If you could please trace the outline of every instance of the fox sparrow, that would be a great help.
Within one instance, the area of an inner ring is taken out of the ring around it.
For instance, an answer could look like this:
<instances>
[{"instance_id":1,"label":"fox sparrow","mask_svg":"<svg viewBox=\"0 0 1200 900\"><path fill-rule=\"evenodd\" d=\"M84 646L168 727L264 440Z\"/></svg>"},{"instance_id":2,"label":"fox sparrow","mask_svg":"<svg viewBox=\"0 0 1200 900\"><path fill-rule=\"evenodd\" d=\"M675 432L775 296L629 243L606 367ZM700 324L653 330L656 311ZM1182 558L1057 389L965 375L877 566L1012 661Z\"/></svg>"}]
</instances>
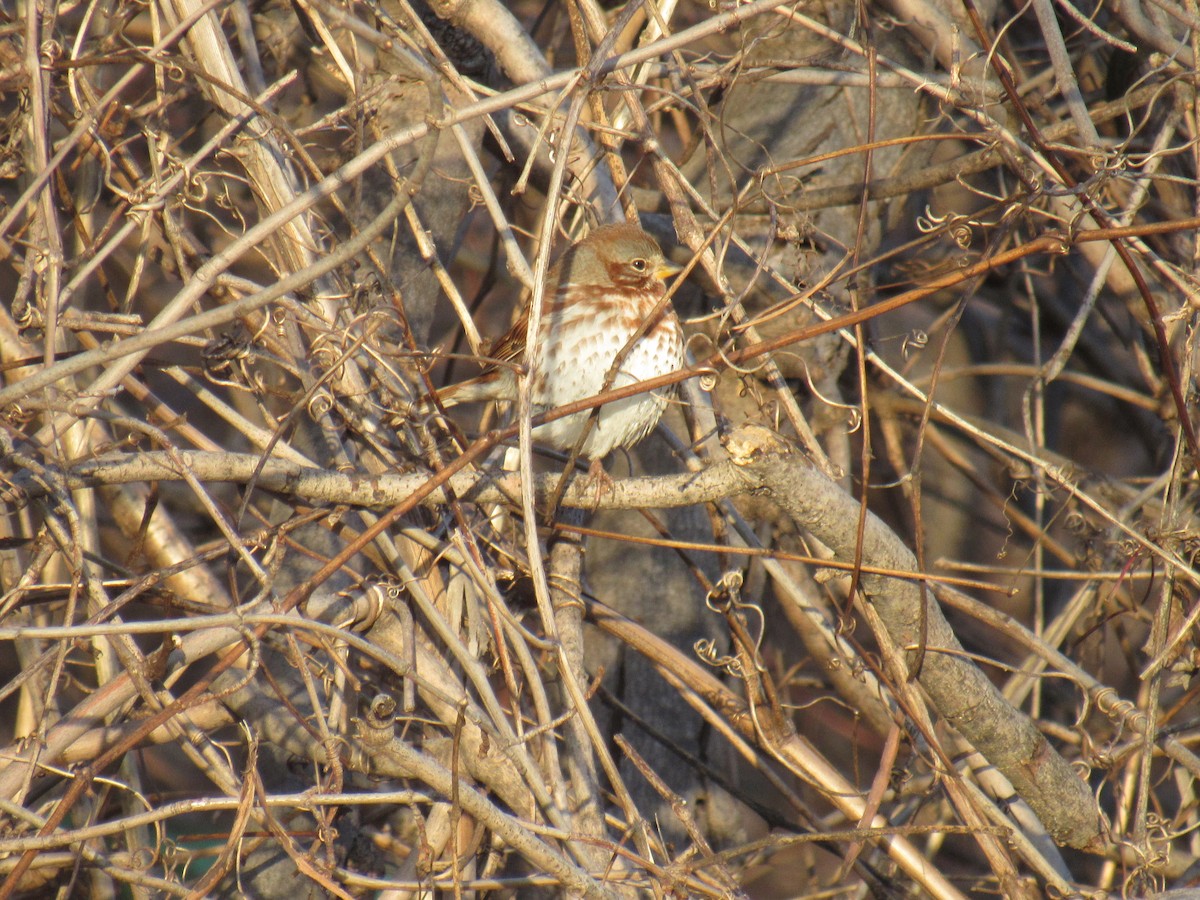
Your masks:
<instances>
[{"instance_id":1,"label":"fox sparrow","mask_svg":"<svg viewBox=\"0 0 1200 900\"><path fill-rule=\"evenodd\" d=\"M671 305L659 305L666 292L664 280L680 269L666 261L655 240L634 224L602 226L567 250L549 272L533 359L528 366L533 414L677 370L683 361L683 331ZM613 448L630 448L653 430L667 403L668 393L654 390L603 405L579 450L595 467ZM512 365L495 365L474 378L439 389L438 398L447 406L483 400L516 400L518 392L516 374ZM586 410L539 426L533 430L534 439L566 452L574 448L594 410ZM491 345L487 355L499 363L524 363L529 313L525 310L507 334ZM639 331L641 335L625 353L610 385L605 381L619 353Z\"/></svg>"}]
</instances>

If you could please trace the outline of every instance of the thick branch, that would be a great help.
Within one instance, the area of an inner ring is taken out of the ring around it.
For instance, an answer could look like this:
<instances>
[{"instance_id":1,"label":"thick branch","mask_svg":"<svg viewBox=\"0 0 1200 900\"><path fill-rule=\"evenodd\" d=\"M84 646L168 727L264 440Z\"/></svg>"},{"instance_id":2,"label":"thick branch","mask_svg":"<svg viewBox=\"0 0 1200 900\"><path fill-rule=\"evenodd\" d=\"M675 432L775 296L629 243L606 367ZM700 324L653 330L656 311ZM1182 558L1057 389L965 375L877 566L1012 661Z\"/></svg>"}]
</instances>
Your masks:
<instances>
[{"instance_id":1,"label":"thick branch","mask_svg":"<svg viewBox=\"0 0 1200 900\"><path fill-rule=\"evenodd\" d=\"M971 662L932 596L924 597L915 581L864 572L860 582L866 598L875 608L896 645L903 650L916 650L923 643L926 654L917 678L941 715L1008 778L1019 795L1029 803L1056 841L1079 849L1100 844L1100 823L1091 789L1055 750L1027 716L1010 705L983 672ZM848 561L856 558L858 502L763 427L740 428L728 445L736 462L792 519ZM872 513L867 516L860 557L866 565L908 573L917 572L916 559L897 535Z\"/></svg>"},{"instance_id":2,"label":"thick branch","mask_svg":"<svg viewBox=\"0 0 1200 900\"><path fill-rule=\"evenodd\" d=\"M268 491L289 495L314 504L328 503L372 507L389 507L404 501L429 480L429 474L381 475L339 472L282 460L263 460L254 454L191 452L151 452L108 456L79 463L64 472L64 485L73 490L114 484L181 481L185 473L204 483L224 482L254 485ZM706 502L738 494L745 484L731 464L720 464L698 473L683 473L671 476L630 478L614 482L612 491L598 492L579 477L568 486L561 504L576 508L670 508ZM458 499L482 503L502 502L519 494L519 477L516 473L463 472L450 479L450 489ZM18 505L44 495L47 489L28 473L14 473L9 488L0 492L0 502ZM549 497L557 485L559 474L551 473L538 477L537 496ZM431 492L424 505L439 506L448 502L444 489Z\"/></svg>"}]
</instances>

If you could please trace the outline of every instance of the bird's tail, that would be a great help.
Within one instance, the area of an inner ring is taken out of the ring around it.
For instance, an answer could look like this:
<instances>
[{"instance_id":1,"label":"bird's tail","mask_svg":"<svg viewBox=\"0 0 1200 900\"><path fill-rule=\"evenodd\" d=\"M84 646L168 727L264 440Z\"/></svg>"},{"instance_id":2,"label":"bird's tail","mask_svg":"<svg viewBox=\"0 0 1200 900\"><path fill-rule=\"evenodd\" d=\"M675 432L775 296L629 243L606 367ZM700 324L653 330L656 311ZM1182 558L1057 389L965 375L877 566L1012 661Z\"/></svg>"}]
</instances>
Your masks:
<instances>
[{"instance_id":1,"label":"bird's tail","mask_svg":"<svg viewBox=\"0 0 1200 900\"><path fill-rule=\"evenodd\" d=\"M428 414L436 411L439 406L446 408L468 403L490 401L512 400L516 398L517 392L516 377L511 370L494 369L483 373L478 376L437 389L433 397L426 398L414 407L415 411L421 414Z\"/></svg>"}]
</instances>

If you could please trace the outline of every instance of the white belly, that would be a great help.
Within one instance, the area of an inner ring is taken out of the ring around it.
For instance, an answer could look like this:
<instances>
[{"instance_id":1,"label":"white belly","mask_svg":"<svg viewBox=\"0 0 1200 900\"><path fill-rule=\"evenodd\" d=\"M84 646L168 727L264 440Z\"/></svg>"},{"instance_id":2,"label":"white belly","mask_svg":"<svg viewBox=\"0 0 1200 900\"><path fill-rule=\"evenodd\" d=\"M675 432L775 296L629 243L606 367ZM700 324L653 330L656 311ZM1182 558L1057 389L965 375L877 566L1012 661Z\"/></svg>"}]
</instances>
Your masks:
<instances>
[{"instance_id":1,"label":"white belly","mask_svg":"<svg viewBox=\"0 0 1200 900\"><path fill-rule=\"evenodd\" d=\"M625 332L591 330L578 340L564 342L561 353L553 354L551 344L540 343L533 372L545 371L547 390L536 392L533 400L538 413L612 389L634 384L678 370L683 360L683 341L674 312L668 311L670 327L658 327L639 340L624 357L615 377L608 384L607 376L619 352L634 333L632 329ZM668 388L636 395L603 406L581 449L581 456L598 461L618 446L631 446L648 434L656 424L673 390ZM542 425L534 430L535 439L564 450L573 448L585 424L594 411L588 410Z\"/></svg>"}]
</instances>

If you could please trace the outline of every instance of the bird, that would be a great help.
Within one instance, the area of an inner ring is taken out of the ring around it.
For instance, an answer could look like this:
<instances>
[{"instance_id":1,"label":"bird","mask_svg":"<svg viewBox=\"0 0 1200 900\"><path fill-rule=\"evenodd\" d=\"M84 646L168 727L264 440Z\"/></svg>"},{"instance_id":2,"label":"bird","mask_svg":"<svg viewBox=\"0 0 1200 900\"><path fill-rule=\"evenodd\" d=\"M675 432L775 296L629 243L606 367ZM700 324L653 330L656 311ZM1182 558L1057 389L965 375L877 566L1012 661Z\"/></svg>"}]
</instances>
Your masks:
<instances>
[{"instance_id":1,"label":"bird","mask_svg":"<svg viewBox=\"0 0 1200 900\"><path fill-rule=\"evenodd\" d=\"M667 260L656 241L636 224L616 224L599 227L565 251L548 273L532 360L525 361L530 310L526 307L508 332L488 346L486 356L492 363L478 376L440 388L436 396L444 407L480 401L515 401L518 396L517 368L524 366L530 380L530 399L534 415L617 388L679 370L684 360L684 334L671 302L662 303L667 291L666 280L681 270ZM531 432L534 440L569 454L578 446L579 455L591 462L591 475L603 477L602 459L617 448L631 449L654 429L674 390L668 387L605 403L580 443L594 410L588 409L540 425ZM624 347L636 335L641 334L624 355L610 384L607 375Z\"/></svg>"}]
</instances>

